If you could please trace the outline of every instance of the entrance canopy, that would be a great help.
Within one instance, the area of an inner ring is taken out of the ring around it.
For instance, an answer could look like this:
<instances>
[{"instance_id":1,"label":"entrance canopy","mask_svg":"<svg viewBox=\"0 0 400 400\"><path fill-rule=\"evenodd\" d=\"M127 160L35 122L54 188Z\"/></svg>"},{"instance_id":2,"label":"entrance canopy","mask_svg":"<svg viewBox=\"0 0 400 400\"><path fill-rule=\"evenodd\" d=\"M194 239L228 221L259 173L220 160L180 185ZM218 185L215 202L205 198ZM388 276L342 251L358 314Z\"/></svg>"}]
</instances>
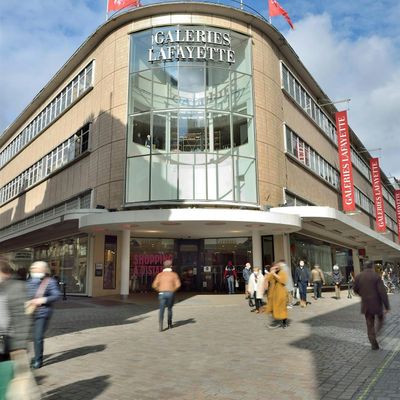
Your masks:
<instances>
[{"instance_id":1,"label":"entrance canopy","mask_svg":"<svg viewBox=\"0 0 400 400\"><path fill-rule=\"evenodd\" d=\"M159 209L110 212L105 212L81 216L79 223L80 230L89 232L110 231L119 231L123 229L130 229L132 235L139 237L182 238L227 237L248 236L255 231L263 235L280 234L293 232L301 230L301 220L298 215L280 214L275 212L231 209L208 209L187 208L183 209Z\"/></svg>"},{"instance_id":2,"label":"entrance canopy","mask_svg":"<svg viewBox=\"0 0 400 400\"><path fill-rule=\"evenodd\" d=\"M302 232L306 233L335 242L349 248L358 249L366 249L366 253L370 259L378 260L396 259L400 259L400 245L393 242L381 234L356 221L350 216L330 207L305 206L303 207L283 207L270 209L278 214L296 215L300 216L302 220Z\"/></svg>"}]
</instances>

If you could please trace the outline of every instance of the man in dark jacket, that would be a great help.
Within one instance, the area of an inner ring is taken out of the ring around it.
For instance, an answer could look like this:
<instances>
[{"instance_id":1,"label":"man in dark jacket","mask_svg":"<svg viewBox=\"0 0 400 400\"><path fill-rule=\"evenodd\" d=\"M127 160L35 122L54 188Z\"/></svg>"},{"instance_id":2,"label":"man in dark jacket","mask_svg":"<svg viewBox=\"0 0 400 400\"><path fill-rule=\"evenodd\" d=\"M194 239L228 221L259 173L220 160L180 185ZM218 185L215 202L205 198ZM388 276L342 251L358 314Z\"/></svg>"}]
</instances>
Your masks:
<instances>
[{"instance_id":1,"label":"man in dark jacket","mask_svg":"<svg viewBox=\"0 0 400 400\"><path fill-rule=\"evenodd\" d=\"M295 274L295 284L299 289L300 299L300 303L301 307L306 307L307 303L307 287L310 280L310 274L309 269L305 266L305 262L302 260L300 260L299 265L296 269Z\"/></svg>"},{"instance_id":2,"label":"man in dark jacket","mask_svg":"<svg viewBox=\"0 0 400 400\"><path fill-rule=\"evenodd\" d=\"M365 270L356 276L354 284L354 292L361 297L361 311L365 316L366 320L368 337L372 347L372 350L378 350L379 346L376 337L376 333L379 332L383 325L384 319L384 313L388 312L390 308L388 297L381 277L374 271L372 262L367 262ZM377 317L377 327L375 330L375 319Z\"/></svg>"}]
</instances>

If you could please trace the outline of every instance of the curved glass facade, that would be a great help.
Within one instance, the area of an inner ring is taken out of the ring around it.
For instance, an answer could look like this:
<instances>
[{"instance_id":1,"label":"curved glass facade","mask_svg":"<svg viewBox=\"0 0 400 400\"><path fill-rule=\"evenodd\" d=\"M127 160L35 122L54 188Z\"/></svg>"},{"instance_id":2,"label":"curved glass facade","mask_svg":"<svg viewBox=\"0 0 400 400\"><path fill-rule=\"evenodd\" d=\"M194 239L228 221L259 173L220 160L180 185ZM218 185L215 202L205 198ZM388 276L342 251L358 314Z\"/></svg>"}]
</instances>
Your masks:
<instances>
[{"instance_id":1,"label":"curved glass facade","mask_svg":"<svg viewBox=\"0 0 400 400\"><path fill-rule=\"evenodd\" d=\"M126 203L157 201L193 201L257 203L256 173L251 64L251 45L248 37L232 31L204 26L168 26L131 34L130 73L128 118L126 181Z\"/></svg>"}]
</instances>

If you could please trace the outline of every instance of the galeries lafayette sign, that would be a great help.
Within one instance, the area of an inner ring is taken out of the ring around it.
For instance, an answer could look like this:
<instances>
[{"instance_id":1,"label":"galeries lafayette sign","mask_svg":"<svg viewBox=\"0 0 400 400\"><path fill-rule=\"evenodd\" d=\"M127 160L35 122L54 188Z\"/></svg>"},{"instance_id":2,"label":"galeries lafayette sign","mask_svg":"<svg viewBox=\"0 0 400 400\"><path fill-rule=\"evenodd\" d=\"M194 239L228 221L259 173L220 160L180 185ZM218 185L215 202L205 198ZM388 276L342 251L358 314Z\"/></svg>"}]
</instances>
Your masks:
<instances>
[{"instance_id":1,"label":"galeries lafayette sign","mask_svg":"<svg viewBox=\"0 0 400 400\"><path fill-rule=\"evenodd\" d=\"M231 36L229 32L223 32L211 30L191 29L174 29L176 30L158 31L152 35L152 47L148 49L148 61L152 63L164 61L201 61L208 60L216 62L225 62L231 64L235 63L235 52L231 47Z\"/></svg>"}]
</instances>

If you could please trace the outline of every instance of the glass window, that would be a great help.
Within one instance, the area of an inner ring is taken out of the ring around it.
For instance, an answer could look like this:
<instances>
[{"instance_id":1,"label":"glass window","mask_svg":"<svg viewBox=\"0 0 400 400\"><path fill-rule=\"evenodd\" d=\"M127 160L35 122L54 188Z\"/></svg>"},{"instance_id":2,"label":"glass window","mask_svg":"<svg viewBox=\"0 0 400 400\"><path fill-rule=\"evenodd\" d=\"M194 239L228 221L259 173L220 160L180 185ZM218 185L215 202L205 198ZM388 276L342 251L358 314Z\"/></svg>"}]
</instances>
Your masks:
<instances>
[{"instance_id":1,"label":"glass window","mask_svg":"<svg viewBox=\"0 0 400 400\"><path fill-rule=\"evenodd\" d=\"M257 202L256 177L256 167L255 160L250 158L238 157L234 157L235 181L235 199L236 201L253 203Z\"/></svg>"},{"instance_id":2,"label":"glass window","mask_svg":"<svg viewBox=\"0 0 400 400\"><path fill-rule=\"evenodd\" d=\"M130 109L130 113L133 113L147 111L151 109L152 101L152 74L151 70L148 70L137 73L131 75L131 92Z\"/></svg>"},{"instance_id":3,"label":"glass window","mask_svg":"<svg viewBox=\"0 0 400 400\"><path fill-rule=\"evenodd\" d=\"M205 68L201 67L189 67L179 66L179 103L181 107L205 107Z\"/></svg>"},{"instance_id":4,"label":"glass window","mask_svg":"<svg viewBox=\"0 0 400 400\"><path fill-rule=\"evenodd\" d=\"M164 68L153 68L153 109L160 109L177 108L179 105L178 97L179 99L178 86L178 69L176 65L175 65Z\"/></svg>"},{"instance_id":5,"label":"glass window","mask_svg":"<svg viewBox=\"0 0 400 400\"><path fill-rule=\"evenodd\" d=\"M236 33L232 34L231 32L231 45L235 52L235 63L232 64L232 69L233 69L239 72L247 73L251 73L251 58L249 40L246 36Z\"/></svg>"},{"instance_id":6,"label":"glass window","mask_svg":"<svg viewBox=\"0 0 400 400\"><path fill-rule=\"evenodd\" d=\"M217 176L218 200L225 201L234 201L233 192L233 183L232 179L234 175L233 176L233 171L232 158L225 155L222 155L216 159L217 165Z\"/></svg>"},{"instance_id":7,"label":"glass window","mask_svg":"<svg viewBox=\"0 0 400 400\"><path fill-rule=\"evenodd\" d=\"M167 113L162 113L153 115L153 135L152 152L154 153L160 150L166 150L167 137L169 129L169 119Z\"/></svg>"},{"instance_id":8,"label":"glass window","mask_svg":"<svg viewBox=\"0 0 400 400\"><path fill-rule=\"evenodd\" d=\"M149 68L148 57L148 50L150 46L152 33L151 30L140 32L131 36L132 40L131 41L131 72L135 72L147 69Z\"/></svg>"},{"instance_id":9,"label":"glass window","mask_svg":"<svg viewBox=\"0 0 400 400\"><path fill-rule=\"evenodd\" d=\"M230 114L214 113L208 113L208 134L209 148L210 152L219 151L223 150L226 151L230 151L231 147L230 126Z\"/></svg>"},{"instance_id":10,"label":"glass window","mask_svg":"<svg viewBox=\"0 0 400 400\"><path fill-rule=\"evenodd\" d=\"M252 115L252 103L251 76L233 72L231 75L231 85L232 107L232 112L247 114Z\"/></svg>"},{"instance_id":11,"label":"glass window","mask_svg":"<svg viewBox=\"0 0 400 400\"><path fill-rule=\"evenodd\" d=\"M128 145L128 155L141 155L150 153L151 141L150 118L150 113L143 114L137 115L131 118L129 130L130 130L129 140Z\"/></svg>"},{"instance_id":12,"label":"glass window","mask_svg":"<svg viewBox=\"0 0 400 400\"><path fill-rule=\"evenodd\" d=\"M150 165L150 156L143 156L141 157L132 157L127 160L126 194L127 202L132 202L149 201Z\"/></svg>"},{"instance_id":13,"label":"glass window","mask_svg":"<svg viewBox=\"0 0 400 400\"><path fill-rule=\"evenodd\" d=\"M255 151L254 148L254 140L252 122L252 118L244 116L233 115L232 118L233 144L235 154L242 155L253 156Z\"/></svg>"},{"instance_id":14,"label":"glass window","mask_svg":"<svg viewBox=\"0 0 400 400\"><path fill-rule=\"evenodd\" d=\"M179 150L186 152L205 151L207 146L205 134L205 129L204 112L200 111L181 111L179 114Z\"/></svg>"},{"instance_id":15,"label":"glass window","mask_svg":"<svg viewBox=\"0 0 400 400\"><path fill-rule=\"evenodd\" d=\"M179 159L179 199L194 199L194 188L195 184L194 165L194 158L195 156L192 152L187 154L180 154Z\"/></svg>"},{"instance_id":16,"label":"glass window","mask_svg":"<svg viewBox=\"0 0 400 400\"><path fill-rule=\"evenodd\" d=\"M151 175L152 173L151 186L151 200L155 201L158 200L173 200L177 199L178 175L178 164L177 155L163 154L154 154L152 158Z\"/></svg>"},{"instance_id":17,"label":"glass window","mask_svg":"<svg viewBox=\"0 0 400 400\"><path fill-rule=\"evenodd\" d=\"M211 67L207 69L206 82L206 92L207 102L206 106L210 109L221 110L229 110L230 106L230 91L229 70L221 68L211 68Z\"/></svg>"}]
</instances>

